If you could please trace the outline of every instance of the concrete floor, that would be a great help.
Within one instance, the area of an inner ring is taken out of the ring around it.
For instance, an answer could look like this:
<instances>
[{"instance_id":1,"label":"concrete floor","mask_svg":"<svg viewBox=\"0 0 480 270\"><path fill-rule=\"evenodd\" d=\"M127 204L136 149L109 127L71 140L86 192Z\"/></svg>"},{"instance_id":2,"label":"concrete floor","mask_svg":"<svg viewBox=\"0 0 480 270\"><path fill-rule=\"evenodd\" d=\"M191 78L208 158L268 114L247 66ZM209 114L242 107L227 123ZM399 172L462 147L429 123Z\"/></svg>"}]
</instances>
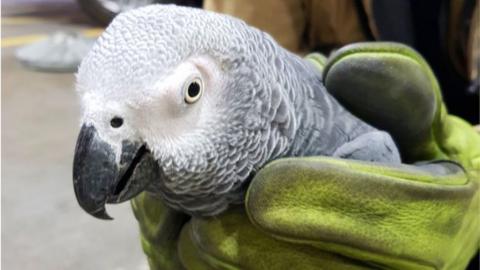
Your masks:
<instances>
[{"instance_id":1,"label":"concrete floor","mask_svg":"<svg viewBox=\"0 0 480 270\"><path fill-rule=\"evenodd\" d=\"M72 186L72 170L73 152L79 125L79 109L78 102L74 89L74 74L52 74L36 72L25 69L14 58L15 46L6 47L2 45L1 104L2 119L1 184L2 269L87 269L134 269L147 269L146 261L141 250L136 222L128 203L108 208L115 221L102 221L88 215L77 205ZM2 44L5 39L37 34L47 34L60 29L83 29L91 27L73 0L19 1L8 0L2 2L2 14L8 16L2 22Z\"/></svg>"}]
</instances>

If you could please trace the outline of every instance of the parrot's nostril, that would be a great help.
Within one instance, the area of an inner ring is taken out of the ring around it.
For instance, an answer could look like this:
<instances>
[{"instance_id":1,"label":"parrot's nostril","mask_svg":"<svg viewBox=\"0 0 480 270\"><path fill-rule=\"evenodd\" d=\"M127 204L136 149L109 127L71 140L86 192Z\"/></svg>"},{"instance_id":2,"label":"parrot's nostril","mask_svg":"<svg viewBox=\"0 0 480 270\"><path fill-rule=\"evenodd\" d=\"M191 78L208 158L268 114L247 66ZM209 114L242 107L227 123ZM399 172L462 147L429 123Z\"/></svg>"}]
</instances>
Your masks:
<instances>
[{"instance_id":1,"label":"parrot's nostril","mask_svg":"<svg viewBox=\"0 0 480 270\"><path fill-rule=\"evenodd\" d=\"M118 128L122 126L123 124L123 119L119 117L114 117L110 122L111 126L114 128Z\"/></svg>"}]
</instances>

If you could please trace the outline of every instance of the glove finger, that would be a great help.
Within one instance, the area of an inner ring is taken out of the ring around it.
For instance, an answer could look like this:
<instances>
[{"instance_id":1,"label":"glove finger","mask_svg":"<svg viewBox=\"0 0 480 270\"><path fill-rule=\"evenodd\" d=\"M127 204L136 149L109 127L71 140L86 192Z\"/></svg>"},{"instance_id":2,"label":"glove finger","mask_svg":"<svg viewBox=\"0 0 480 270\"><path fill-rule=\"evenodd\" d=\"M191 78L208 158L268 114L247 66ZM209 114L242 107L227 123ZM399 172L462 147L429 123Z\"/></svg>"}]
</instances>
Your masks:
<instances>
[{"instance_id":1,"label":"glove finger","mask_svg":"<svg viewBox=\"0 0 480 270\"><path fill-rule=\"evenodd\" d=\"M443 101L438 83L429 65L419 54L409 47L397 43L381 42L369 42L355 44L344 47L331 56L323 72L324 82L329 92L334 96L347 108L359 117L373 125L390 133L398 145L404 162L414 162L418 160L451 159L461 163L467 169L480 169L480 137L468 123L454 116L448 115Z\"/></svg>"},{"instance_id":2,"label":"glove finger","mask_svg":"<svg viewBox=\"0 0 480 270\"><path fill-rule=\"evenodd\" d=\"M396 43L376 42L374 43L360 43L346 46L339 50L331 57L323 72L324 82L329 92L334 96L346 107L356 115L375 126L391 133L400 148L404 160L408 161L423 160L428 160L445 157L432 138L432 125L438 109L441 105L441 97L438 84L430 68L420 55L410 48Z\"/></svg>"},{"instance_id":3,"label":"glove finger","mask_svg":"<svg viewBox=\"0 0 480 270\"><path fill-rule=\"evenodd\" d=\"M308 244L318 248L384 267L396 269L454 269L465 266L477 248L480 231L480 225L478 216L480 200L477 181L469 181L469 177L479 177L471 172L467 175L461 168L449 162L443 164L414 166L408 165L377 165L366 162L344 160L322 157L277 160L260 171L250 185L246 200L246 208L251 221L266 233L288 242Z\"/></svg>"},{"instance_id":4,"label":"glove finger","mask_svg":"<svg viewBox=\"0 0 480 270\"><path fill-rule=\"evenodd\" d=\"M319 53L310 53L304 58L311 63L316 67L319 72L323 72L324 69L327 64L327 59L323 54Z\"/></svg>"},{"instance_id":5,"label":"glove finger","mask_svg":"<svg viewBox=\"0 0 480 270\"><path fill-rule=\"evenodd\" d=\"M188 219L188 216L179 212L169 209L163 204L162 200L146 192L143 192L131 200L132 209L139 223L142 247L149 261L150 269L183 269L178 259L177 252L177 239L182 227Z\"/></svg>"},{"instance_id":6,"label":"glove finger","mask_svg":"<svg viewBox=\"0 0 480 270\"><path fill-rule=\"evenodd\" d=\"M182 263L187 269L204 270L209 269L256 269L260 270L281 269L289 270L296 269L302 270L317 269L348 269L353 270L372 269L372 267L361 262L326 251L322 251L307 245L300 245L274 239L253 226L248 219L243 208L237 207L226 212L215 218L201 219L194 218L183 228L179 242L179 256Z\"/></svg>"}]
</instances>

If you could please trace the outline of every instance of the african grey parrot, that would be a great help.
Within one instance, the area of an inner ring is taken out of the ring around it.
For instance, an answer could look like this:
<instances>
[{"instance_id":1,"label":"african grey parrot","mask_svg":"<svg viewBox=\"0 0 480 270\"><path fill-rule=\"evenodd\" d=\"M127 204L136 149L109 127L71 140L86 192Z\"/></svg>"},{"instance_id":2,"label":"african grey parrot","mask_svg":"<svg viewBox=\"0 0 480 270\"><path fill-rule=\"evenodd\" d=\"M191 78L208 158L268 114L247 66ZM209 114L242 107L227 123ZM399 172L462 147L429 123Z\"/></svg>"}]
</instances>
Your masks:
<instances>
[{"instance_id":1,"label":"african grey parrot","mask_svg":"<svg viewBox=\"0 0 480 270\"><path fill-rule=\"evenodd\" d=\"M399 163L401 158L390 135L363 122L347 111L326 91L319 71L309 62L280 47L268 34L247 25L241 20L207 11L170 5L151 5L119 15L106 30L80 65L77 77L77 87L83 109L82 126L77 142L74 160L74 185L76 196L82 208L95 217L108 219L104 204L125 201L145 190L158 195L171 207L195 216L213 216L225 210L229 204L241 203L248 180L269 161L282 157L320 155L371 161Z\"/></svg>"}]
</instances>

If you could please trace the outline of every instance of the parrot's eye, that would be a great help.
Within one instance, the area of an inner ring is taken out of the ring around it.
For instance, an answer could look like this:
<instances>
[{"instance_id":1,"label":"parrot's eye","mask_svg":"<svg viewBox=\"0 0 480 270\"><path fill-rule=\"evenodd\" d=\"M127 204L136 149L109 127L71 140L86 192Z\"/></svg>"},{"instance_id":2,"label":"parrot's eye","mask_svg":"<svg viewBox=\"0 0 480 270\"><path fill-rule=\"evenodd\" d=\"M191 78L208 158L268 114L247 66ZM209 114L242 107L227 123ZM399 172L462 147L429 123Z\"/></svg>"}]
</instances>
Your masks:
<instances>
[{"instance_id":1,"label":"parrot's eye","mask_svg":"<svg viewBox=\"0 0 480 270\"><path fill-rule=\"evenodd\" d=\"M201 96L203 91L202 82L199 78L192 80L189 84L186 85L185 94L185 102L189 104L192 104L199 100Z\"/></svg>"},{"instance_id":2,"label":"parrot's eye","mask_svg":"<svg viewBox=\"0 0 480 270\"><path fill-rule=\"evenodd\" d=\"M113 128L117 128L121 127L123 123L123 119L119 117L115 117L111 119L110 123Z\"/></svg>"}]
</instances>

